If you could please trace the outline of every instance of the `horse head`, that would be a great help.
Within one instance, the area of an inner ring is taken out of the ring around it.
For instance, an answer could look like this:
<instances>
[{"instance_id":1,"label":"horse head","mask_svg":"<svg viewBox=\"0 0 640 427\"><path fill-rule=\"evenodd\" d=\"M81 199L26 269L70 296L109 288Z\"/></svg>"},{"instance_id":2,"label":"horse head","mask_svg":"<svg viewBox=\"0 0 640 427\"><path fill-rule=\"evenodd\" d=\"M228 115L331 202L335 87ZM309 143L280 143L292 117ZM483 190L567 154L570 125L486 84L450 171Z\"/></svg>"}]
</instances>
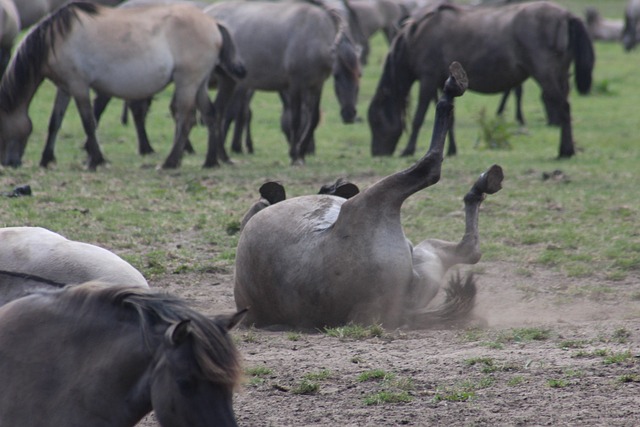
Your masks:
<instances>
[{"instance_id":1,"label":"horse head","mask_svg":"<svg viewBox=\"0 0 640 427\"><path fill-rule=\"evenodd\" d=\"M354 123L357 113L356 106L358 97L361 73L361 65L359 59L359 54L355 46L348 36L342 30L335 46L335 58L333 67L334 87L335 93L341 107L341 116L344 123Z\"/></svg>"},{"instance_id":2,"label":"horse head","mask_svg":"<svg viewBox=\"0 0 640 427\"><path fill-rule=\"evenodd\" d=\"M382 75L379 81L378 86L369 106L368 119L372 135L372 141L371 148L373 156L392 155L404 129L405 121L405 114L410 90L415 78L411 73L409 67L404 64L408 59L407 55L405 34L401 33L395 38L390 51L385 61Z\"/></svg>"},{"instance_id":3,"label":"horse head","mask_svg":"<svg viewBox=\"0 0 640 427\"><path fill-rule=\"evenodd\" d=\"M160 349L156 353L156 363L153 369L151 384L151 402L160 425L190 427L215 425L226 426L236 426L232 403L233 392L240 376L239 357L227 332L244 317L246 310L230 316L219 316L212 320L208 319L191 318L172 323L165 331Z\"/></svg>"}]
</instances>

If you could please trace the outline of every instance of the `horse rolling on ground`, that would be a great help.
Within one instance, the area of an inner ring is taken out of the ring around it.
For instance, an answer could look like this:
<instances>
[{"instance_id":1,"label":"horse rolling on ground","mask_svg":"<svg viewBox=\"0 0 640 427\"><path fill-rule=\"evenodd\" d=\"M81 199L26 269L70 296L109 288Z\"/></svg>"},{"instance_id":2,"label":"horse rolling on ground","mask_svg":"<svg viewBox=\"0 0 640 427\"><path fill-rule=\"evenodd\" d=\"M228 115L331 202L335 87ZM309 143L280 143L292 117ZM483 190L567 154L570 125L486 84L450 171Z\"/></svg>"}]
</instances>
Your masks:
<instances>
[{"instance_id":1,"label":"horse rolling on ground","mask_svg":"<svg viewBox=\"0 0 640 427\"><path fill-rule=\"evenodd\" d=\"M251 306L245 322L260 327L283 325L301 328L318 328L342 325L352 322L367 324L382 322L386 327L408 326L415 328L426 328L463 321L473 308L476 290L474 278L454 278L450 283L444 304L433 309L428 307L443 285L447 271L457 264L474 264L480 260L478 221L479 208L486 195L500 191L503 175L501 168L495 164L479 177L465 196L465 234L458 243L427 239L414 247L406 238L401 225L401 208L404 201L413 194L436 183L440 179L446 133L451 124L454 97L461 96L467 86L467 79L460 65L454 62L442 96L438 103L431 144L426 154L411 167L388 176L360 192L353 184L345 187L339 182L332 188L323 188L322 194L285 199L285 190L272 183L261 188L261 199L252 206L242 221L242 229L237 248L234 295L237 306Z\"/></svg>"},{"instance_id":2,"label":"horse rolling on ground","mask_svg":"<svg viewBox=\"0 0 640 427\"><path fill-rule=\"evenodd\" d=\"M595 57L592 43L583 22L566 10L548 1L516 4L494 8L473 8L444 3L405 26L395 39L384 64L384 69L368 111L369 124L372 132L372 155L392 155L403 130L408 95L415 79L420 81L419 99L405 153L414 154L419 131L429 104L446 78L447 65L454 60L460 61L469 76L469 89L482 93L499 93L516 87L531 76L540 86L549 124L561 126L559 157L566 158L575 154L571 123L570 105L568 101L570 64L574 60L576 83L579 93L586 94L590 90Z\"/></svg>"},{"instance_id":3,"label":"horse rolling on ground","mask_svg":"<svg viewBox=\"0 0 640 427\"><path fill-rule=\"evenodd\" d=\"M6 166L19 166L32 128L28 107L37 89L45 78L52 80L58 88L46 146L42 156L41 165L46 166L55 159L53 152L56 134L70 98L74 99L79 111L87 138L85 145L88 155L88 168L93 169L105 162L96 137L96 124L91 104L90 90L125 99L145 99L160 91L173 81L175 89L171 104L171 111L176 124L173 147L163 164L163 168L174 168L179 166L186 140L195 121L195 109L199 110L209 132L208 152L216 152L215 143L220 124L208 95L207 86L211 73L224 55L223 38L216 22L192 5L153 6L123 10L78 2L64 6L44 20L28 34L19 47L0 85L0 162ZM229 68L243 72L241 64Z\"/></svg>"},{"instance_id":4,"label":"horse rolling on ground","mask_svg":"<svg viewBox=\"0 0 640 427\"><path fill-rule=\"evenodd\" d=\"M204 11L224 24L231 33L239 55L244 61L247 71L247 77L238 83L233 96L249 101L253 90L279 91L283 105L281 127L287 138L290 148L289 153L293 164L301 164L313 143L313 134L319 122L321 95L325 80L333 73L335 92L341 106L342 121L349 123L355 121L360 74L360 65L355 46L348 36L346 24L339 14L321 4L301 2L227 2L215 3ZM226 90L227 84L224 79L217 82L218 90ZM244 123L238 120L236 126L245 127Z\"/></svg>"},{"instance_id":5,"label":"horse rolling on ground","mask_svg":"<svg viewBox=\"0 0 640 427\"><path fill-rule=\"evenodd\" d=\"M101 247L82 242L69 240L59 234L40 227L0 227L0 306L37 289L61 288L67 284L76 284L96 280L107 283L118 284L126 283L148 289L147 281L139 271L115 254Z\"/></svg>"},{"instance_id":6,"label":"horse rolling on ground","mask_svg":"<svg viewBox=\"0 0 640 427\"><path fill-rule=\"evenodd\" d=\"M211 319L189 308L185 301L169 295L135 287L90 282L60 290L36 292L0 307L0 384L0 425L28 427L90 426L131 427L153 409L160 426L184 427L236 426L232 404L233 394L241 376L240 358L227 331L243 317L243 312Z\"/></svg>"}]
</instances>

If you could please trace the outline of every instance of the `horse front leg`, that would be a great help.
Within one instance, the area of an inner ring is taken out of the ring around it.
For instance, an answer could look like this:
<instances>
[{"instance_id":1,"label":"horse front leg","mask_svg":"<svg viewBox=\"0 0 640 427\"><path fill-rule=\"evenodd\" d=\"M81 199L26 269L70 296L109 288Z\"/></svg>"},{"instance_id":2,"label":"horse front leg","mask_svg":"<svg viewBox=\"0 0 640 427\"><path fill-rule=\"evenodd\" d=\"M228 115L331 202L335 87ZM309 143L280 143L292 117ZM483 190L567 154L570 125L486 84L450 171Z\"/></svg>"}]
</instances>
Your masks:
<instances>
[{"instance_id":1,"label":"horse front leg","mask_svg":"<svg viewBox=\"0 0 640 427\"><path fill-rule=\"evenodd\" d=\"M575 155L575 147L572 134L572 130L570 109L570 105L566 96L561 96L551 93L542 91L543 102L547 109L549 120L555 125L559 125L561 129L560 134L559 158L569 158Z\"/></svg>"},{"instance_id":2,"label":"horse front leg","mask_svg":"<svg viewBox=\"0 0 640 427\"><path fill-rule=\"evenodd\" d=\"M419 96L419 101L412 124L412 128L408 143L400 156L410 156L414 155L416 149L417 141L420 129L424 121L431 99L437 99L437 93L426 84L421 82Z\"/></svg>"},{"instance_id":3,"label":"horse front leg","mask_svg":"<svg viewBox=\"0 0 640 427\"><path fill-rule=\"evenodd\" d=\"M155 152L150 144L146 130L146 118L148 114L152 100L151 98L146 98L148 99L127 101L127 105L131 111L133 117L138 139L138 149L140 155L146 155Z\"/></svg>"},{"instance_id":4,"label":"horse front leg","mask_svg":"<svg viewBox=\"0 0 640 427\"><path fill-rule=\"evenodd\" d=\"M88 170L94 170L105 161L96 137L96 122L89 94L88 92L82 96L78 96L74 97L75 103L80 115L84 130L87 137L85 144L85 149L88 154Z\"/></svg>"},{"instance_id":5,"label":"horse front leg","mask_svg":"<svg viewBox=\"0 0 640 427\"><path fill-rule=\"evenodd\" d=\"M44 150L41 157L40 166L46 168L51 162L55 162L55 154L54 154L56 138L70 101L70 95L61 89L57 89L53 108L48 127L48 133Z\"/></svg>"}]
</instances>

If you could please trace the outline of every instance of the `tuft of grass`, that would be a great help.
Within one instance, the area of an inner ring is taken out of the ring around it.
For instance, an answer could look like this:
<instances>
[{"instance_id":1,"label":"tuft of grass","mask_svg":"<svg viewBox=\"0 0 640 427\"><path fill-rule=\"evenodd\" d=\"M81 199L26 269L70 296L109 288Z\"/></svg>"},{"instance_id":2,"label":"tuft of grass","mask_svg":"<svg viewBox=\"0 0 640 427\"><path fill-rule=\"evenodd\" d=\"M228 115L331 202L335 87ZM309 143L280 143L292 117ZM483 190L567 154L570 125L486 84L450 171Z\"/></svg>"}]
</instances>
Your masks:
<instances>
[{"instance_id":1,"label":"tuft of grass","mask_svg":"<svg viewBox=\"0 0 640 427\"><path fill-rule=\"evenodd\" d=\"M542 341L547 340L550 336L551 332L549 329L537 328L515 328L511 330L501 333L498 339L499 342L517 342L538 341Z\"/></svg>"},{"instance_id":2,"label":"tuft of grass","mask_svg":"<svg viewBox=\"0 0 640 427\"><path fill-rule=\"evenodd\" d=\"M301 338L301 334L296 332L291 332L291 331L287 333L287 339L290 341L299 341Z\"/></svg>"},{"instance_id":3,"label":"tuft of grass","mask_svg":"<svg viewBox=\"0 0 640 427\"><path fill-rule=\"evenodd\" d=\"M628 374L624 374L618 377L617 381L621 383L640 383L640 374L632 373Z\"/></svg>"},{"instance_id":4,"label":"tuft of grass","mask_svg":"<svg viewBox=\"0 0 640 427\"><path fill-rule=\"evenodd\" d=\"M629 350L625 351L616 353L611 353L603 358L603 364L607 365L616 364L621 364L633 360L633 356Z\"/></svg>"},{"instance_id":5,"label":"tuft of grass","mask_svg":"<svg viewBox=\"0 0 640 427\"><path fill-rule=\"evenodd\" d=\"M365 326L351 323L347 325L331 328L324 328L323 332L328 336L343 339L354 339L359 340L377 337L384 337L385 332L381 325L375 325Z\"/></svg>"},{"instance_id":6,"label":"tuft of grass","mask_svg":"<svg viewBox=\"0 0 640 427\"><path fill-rule=\"evenodd\" d=\"M631 336L631 332L624 328L619 328L614 331L612 335L612 339L616 342L621 343L626 343Z\"/></svg>"},{"instance_id":7,"label":"tuft of grass","mask_svg":"<svg viewBox=\"0 0 640 427\"><path fill-rule=\"evenodd\" d=\"M511 378L507 381L507 385L512 386L516 386L523 383L525 378L519 375L517 375Z\"/></svg>"},{"instance_id":8,"label":"tuft of grass","mask_svg":"<svg viewBox=\"0 0 640 427\"><path fill-rule=\"evenodd\" d=\"M364 372L358 375L357 381L362 382L377 380L387 380L395 377L395 374L387 372L381 369L375 369L368 371Z\"/></svg>"},{"instance_id":9,"label":"tuft of grass","mask_svg":"<svg viewBox=\"0 0 640 427\"><path fill-rule=\"evenodd\" d=\"M514 137L516 126L512 123L507 123L502 116L496 116L491 118L487 118L486 109L482 108L477 116L477 123L480 128L479 135L476 141L476 147L481 146L487 149L494 150L511 150L512 148L510 141Z\"/></svg>"},{"instance_id":10,"label":"tuft of grass","mask_svg":"<svg viewBox=\"0 0 640 427\"><path fill-rule=\"evenodd\" d=\"M316 381L312 381L308 379L303 379L298 385L290 391L295 394L306 395L317 394L320 389L320 384Z\"/></svg>"},{"instance_id":11,"label":"tuft of grass","mask_svg":"<svg viewBox=\"0 0 640 427\"><path fill-rule=\"evenodd\" d=\"M547 381L547 385L552 388L562 388L567 386L568 384L567 380L561 379L548 379Z\"/></svg>"},{"instance_id":12,"label":"tuft of grass","mask_svg":"<svg viewBox=\"0 0 640 427\"><path fill-rule=\"evenodd\" d=\"M387 404L402 403L407 403L413 400L412 396L408 392L404 391L395 392L393 391L384 390L382 391L365 396L363 399L364 404L368 406L375 405Z\"/></svg>"}]
</instances>

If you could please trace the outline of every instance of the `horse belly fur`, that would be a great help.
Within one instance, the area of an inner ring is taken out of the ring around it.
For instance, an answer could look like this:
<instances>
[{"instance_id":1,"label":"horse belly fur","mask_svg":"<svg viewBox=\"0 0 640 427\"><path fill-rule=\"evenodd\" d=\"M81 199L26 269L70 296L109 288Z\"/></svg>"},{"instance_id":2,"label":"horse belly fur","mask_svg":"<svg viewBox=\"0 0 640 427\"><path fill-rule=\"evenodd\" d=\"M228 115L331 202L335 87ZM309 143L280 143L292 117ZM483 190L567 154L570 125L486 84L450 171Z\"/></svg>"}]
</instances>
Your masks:
<instances>
[{"instance_id":1,"label":"horse belly fur","mask_svg":"<svg viewBox=\"0 0 640 427\"><path fill-rule=\"evenodd\" d=\"M412 274L410 248L403 236L388 235L388 231L383 227L364 228L335 226L346 199L331 196L305 196L287 200L268 207L251 218L241 235L236 255L235 294L237 307L250 307L246 323L262 326L276 324L300 327L319 327L343 324L353 321L368 323L387 320L398 313L405 289L411 284Z\"/></svg>"}]
</instances>

